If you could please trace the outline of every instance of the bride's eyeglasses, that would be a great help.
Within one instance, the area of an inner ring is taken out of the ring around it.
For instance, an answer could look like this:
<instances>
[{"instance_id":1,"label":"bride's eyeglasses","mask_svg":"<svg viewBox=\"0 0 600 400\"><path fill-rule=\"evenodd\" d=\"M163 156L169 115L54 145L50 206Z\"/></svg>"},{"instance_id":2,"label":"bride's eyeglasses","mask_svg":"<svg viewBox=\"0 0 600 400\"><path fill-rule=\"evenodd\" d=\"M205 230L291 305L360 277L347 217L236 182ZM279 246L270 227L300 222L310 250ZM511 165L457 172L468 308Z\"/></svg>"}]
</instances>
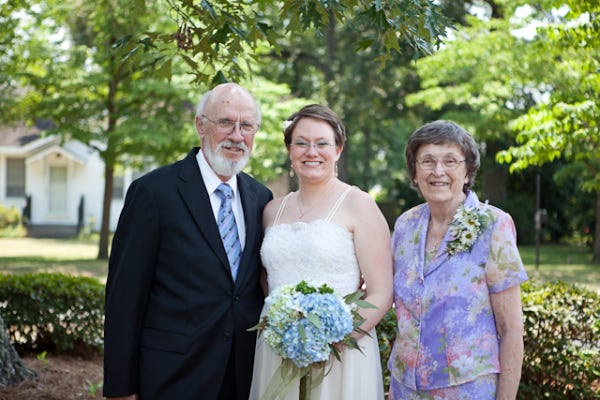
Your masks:
<instances>
[{"instance_id":1,"label":"bride's eyeglasses","mask_svg":"<svg viewBox=\"0 0 600 400\"><path fill-rule=\"evenodd\" d=\"M330 143L326 141L319 141L315 143L310 143L306 141L299 141L301 140L291 143L291 146L304 151L308 151L309 148L314 147L317 151L322 150L324 150L330 147L335 145Z\"/></svg>"}]
</instances>

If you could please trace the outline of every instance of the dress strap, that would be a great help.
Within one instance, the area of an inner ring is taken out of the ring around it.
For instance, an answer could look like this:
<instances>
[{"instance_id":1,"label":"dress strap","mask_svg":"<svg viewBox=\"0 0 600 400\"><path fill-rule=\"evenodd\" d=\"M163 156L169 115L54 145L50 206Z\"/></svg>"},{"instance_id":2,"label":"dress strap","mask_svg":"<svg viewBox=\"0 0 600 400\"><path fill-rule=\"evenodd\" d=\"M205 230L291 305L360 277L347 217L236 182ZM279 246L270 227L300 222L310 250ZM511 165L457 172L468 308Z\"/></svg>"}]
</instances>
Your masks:
<instances>
[{"instance_id":1,"label":"dress strap","mask_svg":"<svg viewBox=\"0 0 600 400\"><path fill-rule=\"evenodd\" d=\"M340 195L336 202L327 216L325 220L330 221L341 205L343 201L349 192L353 189L354 189L354 186L350 186Z\"/></svg>"},{"instance_id":2,"label":"dress strap","mask_svg":"<svg viewBox=\"0 0 600 400\"><path fill-rule=\"evenodd\" d=\"M288 200L292 193L293 192L290 192L284 197L277 212L272 226L277 225L284 210Z\"/></svg>"}]
</instances>

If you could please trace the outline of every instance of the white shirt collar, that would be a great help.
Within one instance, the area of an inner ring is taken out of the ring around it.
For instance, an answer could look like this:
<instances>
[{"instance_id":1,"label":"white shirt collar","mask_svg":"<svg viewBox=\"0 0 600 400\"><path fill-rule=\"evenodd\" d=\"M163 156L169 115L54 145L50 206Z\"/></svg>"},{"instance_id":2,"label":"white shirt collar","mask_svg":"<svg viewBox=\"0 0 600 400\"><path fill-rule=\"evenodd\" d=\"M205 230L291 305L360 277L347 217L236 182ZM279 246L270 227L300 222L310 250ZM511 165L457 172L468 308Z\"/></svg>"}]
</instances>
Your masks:
<instances>
[{"instance_id":1,"label":"white shirt collar","mask_svg":"<svg viewBox=\"0 0 600 400\"><path fill-rule=\"evenodd\" d=\"M198 153L196 154L196 158L208 193L213 194L217 187L222 183L223 183L208 163L203 153L202 149L199 149ZM224 182L229 184L233 191L233 198L237 197L238 190L237 183L237 176L235 175L230 178L230 181Z\"/></svg>"}]
</instances>

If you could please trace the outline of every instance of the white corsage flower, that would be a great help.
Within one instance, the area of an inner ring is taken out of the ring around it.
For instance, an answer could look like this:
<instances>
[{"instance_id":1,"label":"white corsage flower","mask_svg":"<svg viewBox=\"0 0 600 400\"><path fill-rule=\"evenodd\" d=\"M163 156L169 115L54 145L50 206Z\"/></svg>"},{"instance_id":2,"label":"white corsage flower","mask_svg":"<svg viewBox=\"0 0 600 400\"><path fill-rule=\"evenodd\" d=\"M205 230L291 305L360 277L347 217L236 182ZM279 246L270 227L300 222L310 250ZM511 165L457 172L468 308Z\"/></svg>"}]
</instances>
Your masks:
<instances>
[{"instance_id":1,"label":"white corsage flower","mask_svg":"<svg viewBox=\"0 0 600 400\"><path fill-rule=\"evenodd\" d=\"M483 211L476 207L468 207L461 205L455 214L450 224L450 232L451 240L447 242L446 252L451 255L461 252L470 250L481 232L486 229L492 218L489 210Z\"/></svg>"}]
</instances>

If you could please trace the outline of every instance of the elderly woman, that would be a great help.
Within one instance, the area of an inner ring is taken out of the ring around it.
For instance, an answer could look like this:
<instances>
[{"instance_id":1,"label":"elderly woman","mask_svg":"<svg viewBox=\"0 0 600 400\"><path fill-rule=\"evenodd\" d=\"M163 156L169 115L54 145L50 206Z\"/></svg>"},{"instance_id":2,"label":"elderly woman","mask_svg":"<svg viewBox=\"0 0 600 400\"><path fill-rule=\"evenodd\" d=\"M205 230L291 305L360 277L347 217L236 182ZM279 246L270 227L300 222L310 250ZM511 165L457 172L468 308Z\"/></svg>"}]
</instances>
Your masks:
<instances>
[{"instance_id":1,"label":"elderly woman","mask_svg":"<svg viewBox=\"0 0 600 400\"><path fill-rule=\"evenodd\" d=\"M523 354L523 326L519 284L527 279L516 243L515 227L510 215L486 203L481 203L475 193L471 191L480 163L478 148L472 136L461 127L451 121L436 121L420 127L409 138L406 150L406 159L412 185L427 202L405 212L397 219L392 239L394 263L394 293L398 332L388 365L391 372L390 399L479 399L515 399L519 384Z\"/></svg>"}]
</instances>

